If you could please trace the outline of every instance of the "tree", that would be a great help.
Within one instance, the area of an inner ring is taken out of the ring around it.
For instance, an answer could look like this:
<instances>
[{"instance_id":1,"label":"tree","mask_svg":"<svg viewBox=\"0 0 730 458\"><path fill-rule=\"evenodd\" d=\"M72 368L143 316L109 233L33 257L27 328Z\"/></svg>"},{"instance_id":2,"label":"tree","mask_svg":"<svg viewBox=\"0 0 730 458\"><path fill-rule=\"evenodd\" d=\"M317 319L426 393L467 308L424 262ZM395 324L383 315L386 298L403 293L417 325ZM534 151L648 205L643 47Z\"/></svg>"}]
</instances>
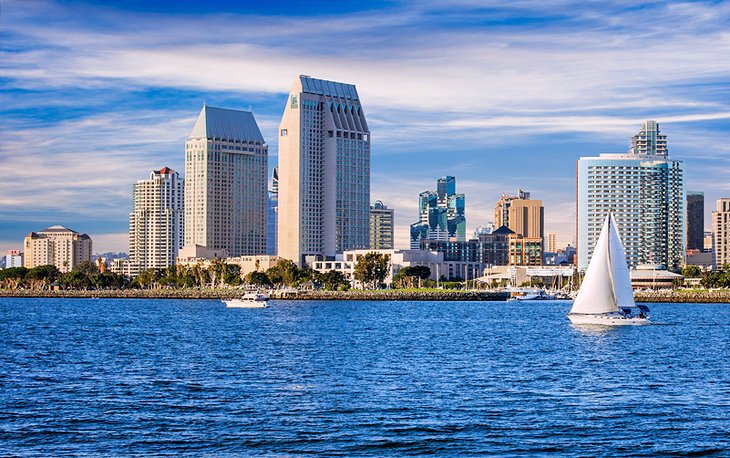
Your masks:
<instances>
[{"instance_id":1,"label":"tree","mask_svg":"<svg viewBox=\"0 0 730 458\"><path fill-rule=\"evenodd\" d=\"M389 267L390 263L389 256L376 252L368 252L359 259L355 267L354 273L355 279L363 284L364 286L369 285L374 289L385 280L389 272Z\"/></svg>"},{"instance_id":2,"label":"tree","mask_svg":"<svg viewBox=\"0 0 730 458\"><path fill-rule=\"evenodd\" d=\"M276 266L269 268L266 272L267 276L273 284L291 286L295 284L302 276L300 271L296 265L291 260L283 259L278 262Z\"/></svg>"},{"instance_id":3,"label":"tree","mask_svg":"<svg viewBox=\"0 0 730 458\"><path fill-rule=\"evenodd\" d=\"M696 265L686 265L682 270L682 275L686 278L697 278L701 276L702 272L700 267Z\"/></svg>"},{"instance_id":4,"label":"tree","mask_svg":"<svg viewBox=\"0 0 730 458\"><path fill-rule=\"evenodd\" d=\"M20 285L25 276L29 270L24 267L14 267L0 270L0 284L4 288L13 289L17 289Z\"/></svg>"},{"instance_id":5,"label":"tree","mask_svg":"<svg viewBox=\"0 0 730 458\"><path fill-rule=\"evenodd\" d=\"M330 291L343 290L349 288L350 284L343 273L339 271L333 270L332 270L316 275L315 276L316 281L322 284L325 290L332 290Z\"/></svg>"},{"instance_id":6,"label":"tree","mask_svg":"<svg viewBox=\"0 0 730 458\"><path fill-rule=\"evenodd\" d=\"M252 285L260 287L270 287L272 284L266 273L262 272L254 271L249 273L245 276L244 280L246 284Z\"/></svg>"}]
</instances>

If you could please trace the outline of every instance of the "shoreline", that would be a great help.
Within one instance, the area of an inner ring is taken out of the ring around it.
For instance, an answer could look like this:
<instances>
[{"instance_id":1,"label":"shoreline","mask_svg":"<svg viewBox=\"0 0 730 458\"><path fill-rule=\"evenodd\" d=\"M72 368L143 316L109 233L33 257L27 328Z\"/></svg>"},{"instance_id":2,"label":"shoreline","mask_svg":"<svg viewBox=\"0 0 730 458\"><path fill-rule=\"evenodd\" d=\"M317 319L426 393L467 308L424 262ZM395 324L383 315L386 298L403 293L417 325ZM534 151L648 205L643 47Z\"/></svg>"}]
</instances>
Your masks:
<instances>
[{"instance_id":1,"label":"shoreline","mask_svg":"<svg viewBox=\"0 0 730 458\"><path fill-rule=\"evenodd\" d=\"M270 298L274 300L278 299L308 301L316 300L409 301L506 301L509 293L490 291L460 291L456 290L436 291L368 290L352 290L348 291L304 291L300 292L278 291L271 294ZM224 299L241 295L243 291L236 289L224 289L161 289L139 290L66 290L57 291L39 290L0 290L0 298L90 298L131 299ZM690 291L639 292L634 295L637 302L656 303L664 302L671 303L730 303L730 290L706 291Z\"/></svg>"}]
</instances>

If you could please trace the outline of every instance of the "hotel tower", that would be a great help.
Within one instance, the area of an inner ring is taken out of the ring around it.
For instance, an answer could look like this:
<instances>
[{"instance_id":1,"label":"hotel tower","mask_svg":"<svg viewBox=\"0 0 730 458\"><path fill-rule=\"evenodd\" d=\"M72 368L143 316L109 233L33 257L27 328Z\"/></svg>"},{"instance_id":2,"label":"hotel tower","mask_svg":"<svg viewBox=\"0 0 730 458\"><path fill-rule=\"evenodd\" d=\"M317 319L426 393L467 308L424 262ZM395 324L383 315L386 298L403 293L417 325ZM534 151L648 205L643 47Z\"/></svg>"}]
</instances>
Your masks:
<instances>
[{"instance_id":1,"label":"hotel tower","mask_svg":"<svg viewBox=\"0 0 730 458\"><path fill-rule=\"evenodd\" d=\"M204 106L185 144L185 245L201 245L213 250L224 250L231 256L266 254L267 250L267 194L268 148L251 112Z\"/></svg>"},{"instance_id":2,"label":"hotel tower","mask_svg":"<svg viewBox=\"0 0 730 458\"><path fill-rule=\"evenodd\" d=\"M315 260L331 257L346 250L369 248L370 170L370 134L358 94L354 85L317 79L302 75L296 78L286 104L279 131L278 255L302 265Z\"/></svg>"},{"instance_id":3,"label":"hotel tower","mask_svg":"<svg viewBox=\"0 0 730 458\"><path fill-rule=\"evenodd\" d=\"M682 162L669 160L666 135L661 134L657 121L646 121L639 133L633 136L629 152L621 154L602 154L598 157L582 157L577 163L577 240L578 269L586 270L606 215L611 211L615 217L629 266L634 267L641 264L663 265L670 269L678 269L684 264L686 215L685 209L684 167Z\"/></svg>"},{"instance_id":4,"label":"hotel tower","mask_svg":"<svg viewBox=\"0 0 730 458\"><path fill-rule=\"evenodd\" d=\"M183 197L184 184L178 173L167 167L151 172L149 180L138 180L133 189L133 210L129 216L130 223L129 236L129 258L133 273L136 274L150 268L162 268L174 265L179 250L182 246L184 221Z\"/></svg>"}]
</instances>

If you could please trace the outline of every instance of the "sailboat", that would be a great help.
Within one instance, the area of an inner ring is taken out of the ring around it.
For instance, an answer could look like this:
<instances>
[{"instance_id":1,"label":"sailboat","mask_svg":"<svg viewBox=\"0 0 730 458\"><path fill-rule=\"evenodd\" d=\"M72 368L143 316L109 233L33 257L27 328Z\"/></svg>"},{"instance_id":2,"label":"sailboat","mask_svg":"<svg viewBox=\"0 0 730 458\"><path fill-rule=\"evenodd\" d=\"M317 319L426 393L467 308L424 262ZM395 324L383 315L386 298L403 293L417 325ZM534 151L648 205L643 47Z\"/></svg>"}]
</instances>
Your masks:
<instances>
[{"instance_id":1,"label":"sailboat","mask_svg":"<svg viewBox=\"0 0 730 458\"><path fill-rule=\"evenodd\" d=\"M648 307L641 305L637 306L634 301L629 271L624 252L613 216L609 213L606 218L581 287L570 311L567 316L575 324L605 325L609 326L650 324Z\"/></svg>"}]
</instances>

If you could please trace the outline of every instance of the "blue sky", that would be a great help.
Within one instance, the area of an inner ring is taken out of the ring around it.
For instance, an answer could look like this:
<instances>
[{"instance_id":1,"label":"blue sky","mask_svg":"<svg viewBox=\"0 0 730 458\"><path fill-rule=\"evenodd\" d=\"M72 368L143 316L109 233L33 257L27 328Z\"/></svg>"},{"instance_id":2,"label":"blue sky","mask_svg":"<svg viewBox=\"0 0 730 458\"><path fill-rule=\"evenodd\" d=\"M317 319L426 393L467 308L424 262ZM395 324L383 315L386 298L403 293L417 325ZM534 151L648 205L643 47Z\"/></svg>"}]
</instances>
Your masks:
<instances>
[{"instance_id":1,"label":"blue sky","mask_svg":"<svg viewBox=\"0 0 730 458\"><path fill-rule=\"evenodd\" d=\"M575 160L582 156L627 151L630 138L646 119L656 119L669 138L670 156L686 163L688 190L705 191L707 220L716 199L730 196L730 150L727 139L730 125L730 3L724 2L471 1L467 0L354 2L240 1L45 1L3 0L0 13L0 250L19 248L26 233L60 223L93 236L96 251L126 251L132 184L164 166L184 172L183 146L203 103L226 108L252 109L270 147L270 167L277 163L276 131L292 81L300 74L356 84L372 131L372 198L396 209L396 243L407 247L407 226L417 219L417 193L434 187L440 175L456 175L458 191L466 194L468 231L493 219L493 207L502 192L524 189L545 202L546 231L557 232L562 244L574 239Z\"/></svg>"}]
</instances>

